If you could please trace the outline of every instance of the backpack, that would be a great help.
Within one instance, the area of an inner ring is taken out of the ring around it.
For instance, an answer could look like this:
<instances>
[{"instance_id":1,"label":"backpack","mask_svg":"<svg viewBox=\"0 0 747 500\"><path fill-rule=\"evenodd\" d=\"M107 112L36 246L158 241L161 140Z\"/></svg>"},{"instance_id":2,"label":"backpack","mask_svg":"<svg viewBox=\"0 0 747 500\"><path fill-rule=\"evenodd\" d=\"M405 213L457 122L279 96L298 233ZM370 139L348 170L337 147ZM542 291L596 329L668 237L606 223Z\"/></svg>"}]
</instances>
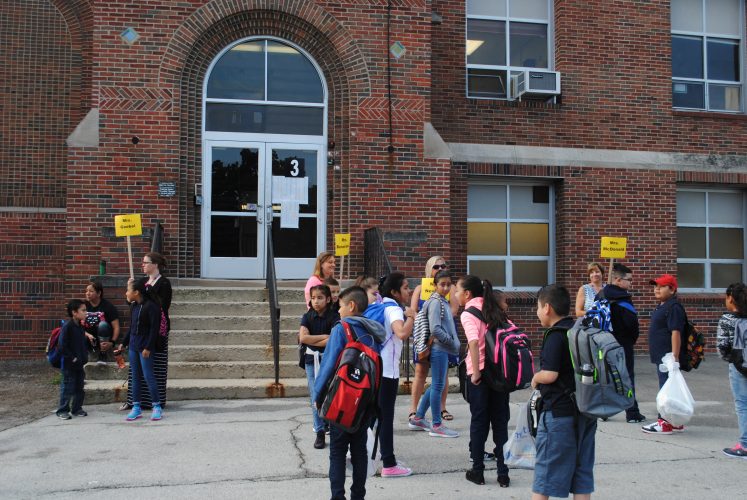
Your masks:
<instances>
[{"instance_id":1,"label":"backpack","mask_svg":"<svg viewBox=\"0 0 747 500\"><path fill-rule=\"evenodd\" d=\"M377 412L378 398L382 375L382 365L380 356L374 348L367 346L354 337L351 326L346 321L340 321L348 341L338 357L334 376L327 388L319 414L321 418L348 433L353 433L360 429L361 425L367 425L370 417Z\"/></svg>"},{"instance_id":2,"label":"backpack","mask_svg":"<svg viewBox=\"0 0 747 500\"><path fill-rule=\"evenodd\" d=\"M602 290L600 293L601 298L594 301L590 309L585 314L583 320L586 325L608 332L613 332L611 317L611 305L616 304L636 314L637 312L632 304L626 301L616 300L610 300L605 297Z\"/></svg>"},{"instance_id":3,"label":"backpack","mask_svg":"<svg viewBox=\"0 0 747 500\"><path fill-rule=\"evenodd\" d=\"M624 350L611 333L592 326L588 326L582 317L567 333L568 343L575 376L575 401L579 412L590 418L608 418L631 407L634 402L633 386L627 369ZM593 383L589 384L582 383L582 368L589 364L593 369Z\"/></svg>"},{"instance_id":4,"label":"backpack","mask_svg":"<svg viewBox=\"0 0 747 500\"><path fill-rule=\"evenodd\" d=\"M384 326L386 322L385 313L385 309L388 307L401 307L395 302L388 301L386 302L369 304L363 313L363 316L367 318L378 322Z\"/></svg>"},{"instance_id":5,"label":"backpack","mask_svg":"<svg viewBox=\"0 0 747 500\"><path fill-rule=\"evenodd\" d=\"M61 368L62 354L59 343L62 327L66 323L62 321L60 326L55 328L51 331L46 350L46 356L49 363L55 368Z\"/></svg>"},{"instance_id":6,"label":"backpack","mask_svg":"<svg viewBox=\"0 0 747 500\"><path fill-rule=\"evenodd\" d=\"M485 336L485 364L482 373L482 377L491 389L501 392L511 392L529 387L534 374L533 358L529 336L509 320L507 324L502 325L495 329L488 329ZM478 318L481 322L486 323L480 310L474 307L464 310Z\"/></svg>"},{"instance_id":7,"label":"backpack","mask_svg":"<svg viewBox=\"0 0 747 500\"><path fill-rule=\"evenodd\" d=\"M413 329L413 350L419 362L429 357L432 343L434 339L431 333L427 310L428 304L433 300L437 300L440 306L442 319L444 316L444 306L440 299L431 297L418 312L415 319Z\"/></svg>"},{"instance_id":8,"label":"backpack","mask_svg":"<svg viewBox=\"0 0 747 500\"><path fill-rule=\"evenodd\" d=\"M685 327L683 332L681 332L682 341L679 359L680 366L680 370L687 372L698 368L700 364L704 359L704 349L706 345L705 336L698 330L694 324L685 317Z\"/></svg>"}]
</instances>

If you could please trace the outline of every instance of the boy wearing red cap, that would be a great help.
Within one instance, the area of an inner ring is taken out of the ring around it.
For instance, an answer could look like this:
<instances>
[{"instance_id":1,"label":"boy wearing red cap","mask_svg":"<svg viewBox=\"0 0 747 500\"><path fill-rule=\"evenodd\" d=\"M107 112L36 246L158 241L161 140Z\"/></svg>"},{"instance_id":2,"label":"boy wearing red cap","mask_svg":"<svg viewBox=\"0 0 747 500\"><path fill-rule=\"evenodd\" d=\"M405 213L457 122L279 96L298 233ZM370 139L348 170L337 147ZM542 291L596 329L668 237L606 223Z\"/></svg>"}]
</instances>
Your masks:
<instances>
[{"instance_id":1,"label":"boy wearing red cap","mask_svg":"<svg viewBox=\"0 0 747 500\"><path fill-rule=\"evenodd\" d=\"M655 364L659 381L659 387L662 387L668 378L668 372L659 372L658 367L664 355L671 352L677 362L680 355L682 344L681 333L684 329L686 318L684 309L676 297L677 285L676 278L668 273L650 281L649 284L654 286L654 294L659 303L652 313L648 332L649 349L651 362ZM642 426L642 431L646 433L667 435L684 431L684 426L674 426L660 416L656 422Z\"/></svg>"}]
</instances>

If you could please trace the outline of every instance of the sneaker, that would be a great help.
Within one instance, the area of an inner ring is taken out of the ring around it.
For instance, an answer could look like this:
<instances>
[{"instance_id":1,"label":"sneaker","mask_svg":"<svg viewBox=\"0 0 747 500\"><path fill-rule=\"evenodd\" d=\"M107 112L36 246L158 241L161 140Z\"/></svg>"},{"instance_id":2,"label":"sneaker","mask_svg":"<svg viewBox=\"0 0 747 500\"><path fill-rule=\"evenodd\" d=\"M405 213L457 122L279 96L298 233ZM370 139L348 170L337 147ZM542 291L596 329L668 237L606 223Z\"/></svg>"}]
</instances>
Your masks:
<instances>
[{"instance_id":1,"label":"sneaker","mask_svg":"<svg viewBox=\"0 0 747 500\"><path fill-rule=\"evenodd\" d=\"M478 485L485 485L484 475L483 471L476 471L471 469L467 471L465 476L467 480L474 483Z\"/></svg>"},{"instance_id":2,"label":"sneaker","mask_svg":"<svg viewBox=\"0 0 747 500\"><path fill-rule=\"evenodd\" d=\"M157 405L153 405L152 410L151 420L153 421L157 421L162 419L162 408L160 405L156 404Z\"/></svg>"},{"instance_id":3,"label":"sneaker","mask_svg":"<svg viewBox=\"0 0 747 500\"><path fill-rule=\"evenodd\" d=\"M132 407L131 405L126 402L125 402L119 407L119 411L126 411L131 409Z\"/></svg>"},{"instance_id":4,"label":"sneaker","mask_svg":"<svg viewBox=\"0 0 747 500\"><path fill-rule=\"evenodd\" d=\"M440 425L433 426L429 432L429 436L436 437L451 438L455 438L459 437L459 433L449 428L442 424L438 424Z\"/></svg>"},{"instance_id":5,"label":"sneaker","mask_svg":"<svg viewBox=\"0 0 747 500\"><path fill-rule=\"evenodd\" d=\"M427 419L415 416L408 419L408 427L410 430L417 431L421 430L424 431L431 431L431 423Z\"/></svg>"},{"instance_id":6,"label":"sneaker","mask_svg":"<svg viewBox=\"0 0 747 500\"><path fill-rule=\"evenodd\" d=\"M486 453L485 451L483 460L486 461L492 461L496 460L495 454L487 452ZM469 459L471 463L473 460L471 456L470 457Z\"/></svg>"},{"instance_id":7,"label":"sneaker","mask_svg":"<svg viewBox=\"0 0 747 500\"><path fill-rule=\"evenodd\" d=\"M640 423L645 421L646 417L643 415L639 413L635 414L632 414L628 416L627 415L626 421L627 419L627 423Z\"/></svg>"},{"instance_id":8,"label":"sneaker","mask_svg":"<svg viewBox=\"0 0 747 500\"><path fill-rule=\"evenodd\" d=\"M127 421L133 421L138 419L142 417L142 411L140 406L133 406L132 410L129 412L126 418Z\"/></svg>"},{"instance_id":9,"label":"sneaker","mask_svg":"<svg viewBox=\"0 0 747 500\"><path fill-rule=\"evenodd\" d=\"M641 429L644 433L667 435L672 434L673 428L670 423L663 419L658 419L657 422L642 426Z\"/></svg>"},{"instance_id":10,"label":"sneaker","mask_svg":"<svg viewBox=\"0 0 747 500\"><path fill-rule=\"evenodd\" d=\"M72 417L70 413L66 412L62 413L58 412L56 412L57 417L63 420L68 420L72 419Z\"/></svg>"},{"instance_id":11,"label":"sneaker","mask_svg":"<svg viewBox=\"0 0 747 500\"><path fill-rule=\"evenodd\" d=\"M406 477L412 475L412 469L411 469L400 464L398 464L392 467L383 467L381 473L381 477L388 477L392 478L401 477Z\"/></svg>"},{"instance_id":12,"label":"sneaker","mask_svg":"<svg viewBox=\"0 0 747 500\"><path fill-rule=\"evenodd\" d=\"M507 475L498 475L497 477L497 481L500 487L502 488L506 488L510 486L510 477Z\"/></svg>"},{"instance_id":13,"label":"sneaker","mask_svg":"<svg viewBox=\"0 0 747 500\"><path fill-rule=\"evenodd\" d=\"M325 434L324 430L323 430L316 432L316 439L313 445L315 449L321 449L325 448Z\"/></svg>"},{"instance_id":14,"label":"sneaker","mask_svg":"<svg viewBox=\"0 0 747 500\"><path fill-rule=\"evenodd\" d=\"M82 409L72 413L73 416L78 417L85 417L88 415L87 412Z\"/></svg>"},{"instance_id":15,"label":"sneaker","mask_svg":"<svg viewBox=\"0 0 747 500\"><path fill-rule=\"evenodd\" d=\"M723 449L723 453L728 457L737 458L747 459L747 448L741 446L741 443L737 443L733 448L727 448Z\"/></svg>"},{"instance_id":16,"label":"sneaker","mask_svg":"<svg viewBox=\"0 0 747 500\"><path fill-rule=\"evenodd\" d=\"M681 433L685 431L685 429L684 425L677 426L671 425L673 432Z\"/></svg>"}]
</instances>

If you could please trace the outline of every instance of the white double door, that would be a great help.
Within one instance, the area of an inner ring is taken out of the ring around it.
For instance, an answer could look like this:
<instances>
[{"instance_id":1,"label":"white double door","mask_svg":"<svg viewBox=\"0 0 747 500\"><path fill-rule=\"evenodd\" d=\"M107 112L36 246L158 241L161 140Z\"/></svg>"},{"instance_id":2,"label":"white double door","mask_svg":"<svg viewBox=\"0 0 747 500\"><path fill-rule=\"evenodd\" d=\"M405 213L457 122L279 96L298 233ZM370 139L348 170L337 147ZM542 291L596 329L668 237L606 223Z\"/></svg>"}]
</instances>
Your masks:
<instances>
[{"instance_id":1,"label":"white double door","mask_svg":"<svg viewBox=\"0 0 747 500\"><path fill-rule=\"evenodd\" d=\"M282 279L303 279L311 275L317 254L324 249L326 225L326 166L323 160L323 148L321 144L283 142L255 142L220 140L206 140L204 144L202 226L202 276L213 278L246 279L260 279L265 277L267 258L267 232L272 228L277 278Z\"/></svg>"}]
</instances>

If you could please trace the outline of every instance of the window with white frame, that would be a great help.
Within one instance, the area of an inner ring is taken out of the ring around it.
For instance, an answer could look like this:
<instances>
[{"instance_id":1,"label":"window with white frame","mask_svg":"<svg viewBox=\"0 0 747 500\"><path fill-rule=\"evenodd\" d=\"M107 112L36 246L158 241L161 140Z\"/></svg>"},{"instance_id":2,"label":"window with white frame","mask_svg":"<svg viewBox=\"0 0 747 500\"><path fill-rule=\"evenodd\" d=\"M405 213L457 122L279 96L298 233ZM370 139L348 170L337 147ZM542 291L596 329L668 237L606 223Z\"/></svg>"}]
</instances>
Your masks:
<instances>
[{"instance_id":1,"label":"window with white frame","mask_svg":"<svg viewBox=\"0 0 747 500\"><path fill-rule=\"evenodd\" d=\"M468 186L468 209L467 264L469 273L491 281L493 285L502 289L536 291L537 288L553 281L554 232L553 217L553 190L551 185L543 184L497 182L491 183L475 183Z\"/></svg>"},{"instance_id":2,"label":"window with white frame","mask_svg":"<svg viewBox=\"0 0 747 500\"><path fill-rule=\"evenodd\" d=\"M731 283L744 281L745 269L744 263L745 233L745 197L743 192L734 190L696 189L682 189L677 191L677 211L678 283L680 288L698 290L715 290L722 291Z\"/></svg>"},{"instance_id":3,"label":"window with white frame","mask_svg":"<svg viewBox=\"0 0 747 500\"><path fill-rule=\"evenodd\" d=\"M548 0L466 0L467 26L466 54L467 72L467 97L480 98L507 99L512 98L510 86L510 77L525 69L551 69L552 61L551 35L552 1Z\"/></svg>"},{"instance_id":4,"label":"window with white frame","mask_svg":"<svg viewBox=\"0 0 747 500\"><path fill-rule=\"evenodd\" d=\"M673 107L677 108L731 112L743 112L742 45L744 26L744 0L671 0L672 75L672 93Z\"/></svg>"}]
</instances>

